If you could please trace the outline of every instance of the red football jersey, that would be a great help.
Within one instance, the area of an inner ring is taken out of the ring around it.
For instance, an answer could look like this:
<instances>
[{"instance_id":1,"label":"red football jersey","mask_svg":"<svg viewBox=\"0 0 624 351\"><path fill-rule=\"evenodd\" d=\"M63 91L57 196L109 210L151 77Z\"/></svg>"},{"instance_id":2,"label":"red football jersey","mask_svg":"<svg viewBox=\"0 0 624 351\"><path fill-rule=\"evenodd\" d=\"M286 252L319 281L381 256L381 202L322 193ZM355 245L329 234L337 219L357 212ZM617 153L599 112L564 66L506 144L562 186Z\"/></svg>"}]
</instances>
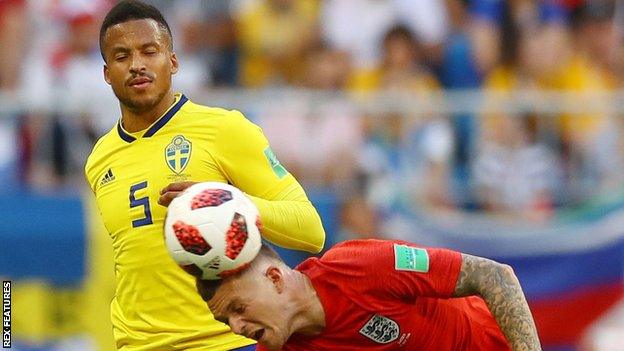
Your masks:
<instances>
[{"instance_id":1,"label":"red football jersey","mask_svg":"<svg viewBox=\"0 0 624 351\"><path fill-rule=\"evenodd\" d=\"M480 297L451 298L457 281L461 265L461 254L452 250L424 248L403 241L364 240L346 241L333 247L320 258L312 258L305 261L296 268L310 278L325 310L326 327L322 333L311 337L297 334L292 335L282 350L406 350L437 351L456 350L503 351L511 349L484 301Z\"/></svg>"}]
</instances>

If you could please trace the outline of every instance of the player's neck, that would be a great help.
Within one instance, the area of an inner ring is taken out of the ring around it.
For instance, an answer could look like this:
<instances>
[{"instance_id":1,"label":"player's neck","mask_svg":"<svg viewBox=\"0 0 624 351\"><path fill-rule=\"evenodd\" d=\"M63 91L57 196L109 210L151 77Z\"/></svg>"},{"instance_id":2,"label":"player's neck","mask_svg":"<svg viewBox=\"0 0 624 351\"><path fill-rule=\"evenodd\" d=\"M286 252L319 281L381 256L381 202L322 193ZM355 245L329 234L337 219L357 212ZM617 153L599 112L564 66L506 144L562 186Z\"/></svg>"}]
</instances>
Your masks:
<instances>
[{"instance_id":1,"label":"player's neck","mask_svg":"<svg viewBox=\"0 0 624 351\"><path fill-rule=\"evenodd\" d=\"M121 104L122 124L123 128L128 132L132 133L144 130L154 123L157 120L172 106L175 101L175 97L174 93L170 91L170 92L166 94L158 104L151 108L146 110L135 110Z\"/></svg>"},{"instance_id":2,"label":"player's neck","mask_svg":"<svg viewBox=\"0 0 624 351\"><path fill-rule=\"evenodd\" d=\"M300 287L297 302L298 309L293 320L293 332L299 333L305 335L316 335L322 332L326 325L324 309L319 297L314 288L309 278L304 274L297 272L299 276L297 277L298 283Z\"/></svg>"}]
</instances>

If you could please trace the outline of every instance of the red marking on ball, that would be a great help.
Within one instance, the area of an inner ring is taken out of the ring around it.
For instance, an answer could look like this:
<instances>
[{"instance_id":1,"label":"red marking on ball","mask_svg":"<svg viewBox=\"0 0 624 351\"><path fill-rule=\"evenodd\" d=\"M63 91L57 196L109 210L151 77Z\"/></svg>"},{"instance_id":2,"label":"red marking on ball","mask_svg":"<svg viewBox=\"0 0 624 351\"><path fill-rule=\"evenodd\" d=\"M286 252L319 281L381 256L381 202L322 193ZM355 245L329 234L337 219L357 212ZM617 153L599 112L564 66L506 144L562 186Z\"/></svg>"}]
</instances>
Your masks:
<instances>
[{"instance_id":1,"label":"red marking on ball","mask_svg":"<svg viewBox=\"0 0 624 351\"><path fill-rule=\"evenodd\" d=\"M233 260L239 255L243 248L247 240L248 236L247 228L244 216L236 212L228 230L226 234L226 256Z\"/></svg>"},{"instance_id":2,"label":"red marking on ball","mask_svg":"<svg viewBox=\"0 0 624 351\"><path fill-rule=\"evenodd\" d=\"M179 242L185 251L195 254L199 255L203 255L207 253L212 247L205 241L200 232L195 226L185 223L181 221L178 221L173 224L173 229L176 236Z\"/></svg>"},{"instance_id":3,"label":"red marking on ball","mask_svg":"<svg viewBox=\"0 0 624 351\"><path fill-rule=\"evenodd\" d=\"M213 207L218 206L228 201L232 200L232 194L230 191L222 189L207 189L194 196L191 202L191 209L194 210L206 207Z\"/></svg>"}]
</instances>

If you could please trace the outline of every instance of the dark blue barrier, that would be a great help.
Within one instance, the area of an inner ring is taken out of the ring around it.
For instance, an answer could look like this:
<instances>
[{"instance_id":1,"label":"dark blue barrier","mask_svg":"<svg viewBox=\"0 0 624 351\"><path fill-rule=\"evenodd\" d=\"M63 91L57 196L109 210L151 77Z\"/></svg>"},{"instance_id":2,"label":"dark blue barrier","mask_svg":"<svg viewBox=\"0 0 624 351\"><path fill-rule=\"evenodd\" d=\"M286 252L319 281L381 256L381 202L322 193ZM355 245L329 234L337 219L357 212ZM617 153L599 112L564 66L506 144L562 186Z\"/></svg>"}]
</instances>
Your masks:
<instances>
[{"instance_id":1,"label":"dark blue barrier","mask_svg":"<svg viewBox=\"0 0 624 351\"><path fill-rule=\"evenodd\" d=\"M7 277L11 279L43 279L55 285L68 285L80 283L85 274L86 235L83 206L80 197L59 197L36 195L26 193L0 194L0 212L4 220L0 230L0 276Z\"/></svg>"}]
</instances>

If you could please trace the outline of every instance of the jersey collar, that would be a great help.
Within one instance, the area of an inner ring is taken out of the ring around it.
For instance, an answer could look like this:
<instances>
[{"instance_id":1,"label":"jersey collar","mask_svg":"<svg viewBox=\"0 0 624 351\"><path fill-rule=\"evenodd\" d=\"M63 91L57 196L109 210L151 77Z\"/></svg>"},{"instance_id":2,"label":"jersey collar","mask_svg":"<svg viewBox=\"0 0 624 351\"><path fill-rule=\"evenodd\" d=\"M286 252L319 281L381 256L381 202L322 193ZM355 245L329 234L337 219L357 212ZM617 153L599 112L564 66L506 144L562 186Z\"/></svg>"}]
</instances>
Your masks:
<instances>
[{"instance_id":1,"label":"jersey collar","mask_svg":"<svg viewBox=\"0 0 624 351\"><path fill-rule=\"evenodd\" d=\"M152 136L165 125L168 121L172 119L173 117L188 100L187 96L180 94L175 97L179 99L170 107L168 111L145 131L142 136L143 138L147 138ZM119 135L121 139L129 143L134 141L138 138L132 135L124 130L121 124L121 118L117 124L117 130Z\"/></svg>"}]
</instances>

